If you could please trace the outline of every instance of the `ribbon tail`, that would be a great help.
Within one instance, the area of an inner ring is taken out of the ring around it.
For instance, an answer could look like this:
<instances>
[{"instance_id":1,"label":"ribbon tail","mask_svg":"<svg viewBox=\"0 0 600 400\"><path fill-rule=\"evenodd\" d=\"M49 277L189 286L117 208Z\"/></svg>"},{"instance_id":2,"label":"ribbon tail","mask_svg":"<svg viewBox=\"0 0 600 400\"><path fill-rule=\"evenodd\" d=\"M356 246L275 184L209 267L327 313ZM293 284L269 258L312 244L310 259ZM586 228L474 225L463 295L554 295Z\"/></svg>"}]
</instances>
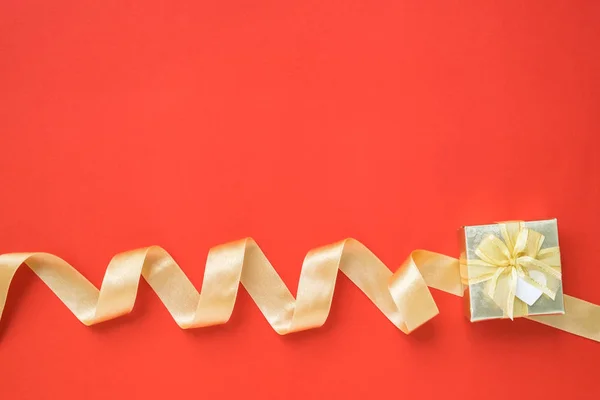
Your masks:
<instances>
[{"instance_id":1,"label":"ribbon tail","mask_svg":"<svg viewBox=\"0 0 600 400\"><path fill-rule=\"evenodd\" d=\"M494 297L499 278L506 269L505 267L500 267L502 268L498 268L496 272L489 278L489 283L487 284L486 291L487 295L493 299Z\"/></svg>"},{"instance_id":2,"label":"ribbon tail","mask_svg":"<svg viewBox=\"0 0 600 400\"><path fill-rule=\"evenodd\" d=\"M517 271L513 268L510 275L509 290L507 297L506 305L506 309L505 311L508 317L512 320L514 320L514 307L516 290L517 280Z\"/></svg>"},{"instance_id":3,"label":"ribbon tail","mask_svg":"<svg viewBox=\"0 0 600 400\"><path fill-rule=\"evenodd\" d=\"M524 317L531 320L566 332L598 342L600 342L600 306L568 295L564 295L565 315L550 315L530 316Z\"/></svg>"},{"instance_id":4,"label":"ribbon tail","mask_svg":"<svg viewBox=\"0 0 600 400\"><path fill-rule=\"evenodd\" d=\"M184 329L223 324L227 322L233 310L240 284L244 287L274 330L281 335L319 327L325 323L330 310L338 272L344 273L379 309L397 327L407 334L434 316L439 312L428 287L432 287L460 296L463 292L458 259L427 251L415 251L394 275L369 249L355 240L349 239L312 250L307 254L302 266L296 299L292 294L255 241L248 238L214 247L208 254L202 287L200 293L171 256L163 249L156 246L120 253L114 257L107 268L101 288L97 288L66 261L48 253L16 253L0 255L0 317L3 310L12 278L20 265L26 265L54 292L83 324L92 325L127 314L134 308L140 278L145 279L180 327Z\"/></svg>"}]
</instances>

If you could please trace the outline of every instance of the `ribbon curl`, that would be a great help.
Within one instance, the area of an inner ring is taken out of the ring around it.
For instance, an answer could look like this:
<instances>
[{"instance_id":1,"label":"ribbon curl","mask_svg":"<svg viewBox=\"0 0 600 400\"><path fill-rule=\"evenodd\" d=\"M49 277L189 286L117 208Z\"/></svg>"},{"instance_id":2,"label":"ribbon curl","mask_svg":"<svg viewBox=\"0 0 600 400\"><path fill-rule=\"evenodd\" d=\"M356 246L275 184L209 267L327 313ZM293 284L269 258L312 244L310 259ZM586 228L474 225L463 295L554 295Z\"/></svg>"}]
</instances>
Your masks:
<instances>
[{"instance_id":1,"label":"ribbon curl","mask_svg":"<svg viewBox=\"0 0 600 400\"><path fill-rule=\"evenodd\" d=\"M254 240L249 238L211 248L208 255L202 289L198 292L183 271L164 249L154 246L117 254L110 262L99 290L74 268L59 257L46 253L16 253L0 255L0 318L4 307L12 278L20 265L27 265L59 298L83 324L92 325L127 314L134 308L140 276L144 278L162 301L178 325L184 329L223 324L229 320L236 300L239 283L243 285L275 331L281 335L319 327L325 323L330 310L338 269L363 291L388 319L404 333L409 333L439 313L429 289L431 287L459 296L463 293L458 259L420 249L413 252L394 274L371 251L354 239L348 239L310 251L303 262L296 299L290 292ZM565 295L566 315L528 317L532 320L600 342L600 307Z\"/></svg>"},{"instance_id":2,"label":"ribbon curl","mask_svg":"<svg viewBox=\"0 0 600 400\"><path fill-rule=\"evenodd\" d=\"M562 276L560 270L560 252L559 247L553 247L541 249L545 239L544 235L531 229L524 228L522 222L500 223L499 225L503 241L493 234L484 238L475 251L480 260L468 260L469 284L486 282L485 291L512 321L515 316L524 316L528 314L528 305L516 297L517 280L520 278L539 290L544 294L554 300L561 282ZM546 278L546 283L539 282L530 276L530 271L538 271L544 274Z\"/></svg>"}]
</instances>

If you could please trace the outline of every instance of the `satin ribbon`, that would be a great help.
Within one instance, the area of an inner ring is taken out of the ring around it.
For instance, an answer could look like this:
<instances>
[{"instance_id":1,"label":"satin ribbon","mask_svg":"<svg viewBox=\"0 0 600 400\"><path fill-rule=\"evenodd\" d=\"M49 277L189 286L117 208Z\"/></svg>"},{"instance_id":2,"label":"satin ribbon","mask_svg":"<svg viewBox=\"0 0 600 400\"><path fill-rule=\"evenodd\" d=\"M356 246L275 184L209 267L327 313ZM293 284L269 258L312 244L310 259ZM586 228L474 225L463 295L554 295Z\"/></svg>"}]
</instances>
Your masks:
<instances>
[{"instance_id":1,"label":"satin ribbon","mask_svg":"<svg viewBox=\"0 0 600 400\"><path fill-rule=\"evenodd\" d=\"M99 290L67 262L56 256L46 253L16 253L0 255L0 317L4 308L11 281L17 269L25 264L50 288L82 323L92 325L127 314L133 309L140 277L144 278L156 293L181 328L192 328L223 324L230 318L235 302L239 285L243 285L275 331L282 335L319 327L325 323L330 310L338 269L363 291L387 318L403 332L409 333L439 313L430 291L430 287L460 296L463 292L458 259L420 249L412 253L394 274L370 251L356 240L349 239L309 251L303 263L296 299L290 292L254 240L250 238L214 247L209 253L200 294L170 255L163 249L155 246L120 253L111 260ZM569 296L565 296L566 315L526 317L532 320L600 342L600 307Z\"/></svg>"},{"instance_id":2,"label":"satin ribbon","mask_svg":"<svg viewBox=\"0 0 600 400\"><path fill-rule=\"evenodd\" d=\"M503 241L493 234L484 238L475 251L480 260L468 260L468 284L486 283L485 291L511 320L516 316L524 316L528 314L528 305L516 297L517 282L519 278L541 291L545 295L554 300L561 282L562 276L560 270L560 252L559 247L542 248L545 236L531 229L524 228L522 222L499 223L500 230ZM530 271L538 271L544 274L546 278L546 283L540 283L530 276Z\"/></svg>"}]
</instances>

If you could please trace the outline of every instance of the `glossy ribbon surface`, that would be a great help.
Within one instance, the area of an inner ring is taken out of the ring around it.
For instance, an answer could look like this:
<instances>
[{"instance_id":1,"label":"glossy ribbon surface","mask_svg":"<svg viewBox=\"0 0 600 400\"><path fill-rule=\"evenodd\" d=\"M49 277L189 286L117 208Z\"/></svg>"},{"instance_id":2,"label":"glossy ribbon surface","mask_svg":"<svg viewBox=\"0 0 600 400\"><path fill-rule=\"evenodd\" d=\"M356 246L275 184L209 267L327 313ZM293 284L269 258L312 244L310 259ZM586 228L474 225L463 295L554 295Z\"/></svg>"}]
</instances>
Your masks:
<instances>
[{"instance_id":1,"label":"glossy ribbon surface","mask_svg":"<svg viewBox=\"0 0 600 400\"><path fill-rule=\"evenodd\" d=\"M459 263L455 258L423 250L414 251L394 274L372 252L356 240L349 239L309 251L303 263L296 299L290 292L256 243L250 238L214 247L209 252L201 292L197 291L182 270L168 253L160 247L151 247L120 253L111 260L99 290L66 261L47 253L16 253L0 255L0 317L4 308L11 281L17 269L26 264L61 300L82 323L91 325L127 314L134 306L140 277L144 277L181 328L191 328L223 324L230 318L236 300L239 283L243 285L275 331L281 335L319 327L325 323L330 309L338 270L342 272L365 293L386 317L403 332L409 333L438 314L438 309L430 293L429 286L458 296L463 294ZM569 296L565 296L566 315L526 317L535 321L600 342L600 307Z\"/></svg>"}]
</instances>

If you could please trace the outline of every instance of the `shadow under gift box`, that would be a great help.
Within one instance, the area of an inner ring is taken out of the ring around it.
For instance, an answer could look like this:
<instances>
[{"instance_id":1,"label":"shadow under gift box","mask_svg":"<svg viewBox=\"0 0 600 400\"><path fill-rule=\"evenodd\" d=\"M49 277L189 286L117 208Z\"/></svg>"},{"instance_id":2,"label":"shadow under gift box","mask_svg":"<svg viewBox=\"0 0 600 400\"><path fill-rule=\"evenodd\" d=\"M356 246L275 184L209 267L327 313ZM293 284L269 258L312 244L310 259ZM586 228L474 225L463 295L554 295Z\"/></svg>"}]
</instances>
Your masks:
<instances>
[{"instance_id":1,"label":"shadow under gift box","mask_svg":"<svg viewBox=\"0 0 600 400\"><path fill-rule=\"evenodd\" d=\"M463 279L472 277L473 267L469 265L469 261L480 260L475 252L484 238L490 235L502 238L501 229L501 224L488 224L490 225L466 226L462 227L459 231L460 257L461 271L464 271ZM465 311L468 318L472 322L494 319L509 318L496 302L486 293L485 289L487 282L482 282L470 284L465 280L467 287L465 294ZM563 286L561 281L554 300L544 294L528 308L528 316L538 315L565 314L563 295ZM544 240L540 249L559 247L557 223L556 219L538 221L522 222L522 227L530 229L544 235Z\"/></svg>"}]
</instances>

